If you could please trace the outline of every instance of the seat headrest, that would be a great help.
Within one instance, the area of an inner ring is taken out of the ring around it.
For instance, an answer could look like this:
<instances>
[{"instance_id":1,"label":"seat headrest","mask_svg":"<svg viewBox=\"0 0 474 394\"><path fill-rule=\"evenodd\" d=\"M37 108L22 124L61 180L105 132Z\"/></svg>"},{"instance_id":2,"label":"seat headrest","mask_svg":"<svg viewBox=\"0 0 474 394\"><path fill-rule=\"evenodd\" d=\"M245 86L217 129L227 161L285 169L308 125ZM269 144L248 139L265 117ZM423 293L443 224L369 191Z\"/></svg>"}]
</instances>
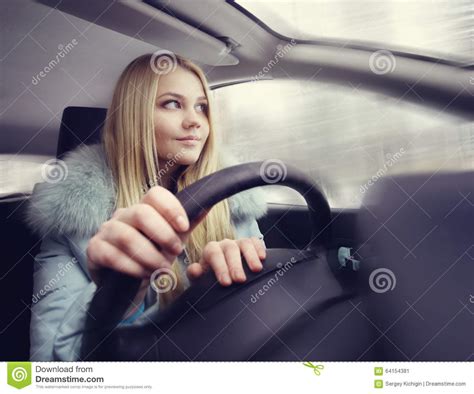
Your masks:
<instances>
[{"instance_id":1,"label":"seat headrest","mask_svg":"<svg viewBox=\"0 0 474 394\"><path fill-rule=\"evenodd\" d=\"M56 157L62 159L64 154L82 144L90 145L100 141L102 130L106 118L107 108L81 107L75 107L71 106L64 109L61 122L58 141Z\"/></svg>"}]
</instances>

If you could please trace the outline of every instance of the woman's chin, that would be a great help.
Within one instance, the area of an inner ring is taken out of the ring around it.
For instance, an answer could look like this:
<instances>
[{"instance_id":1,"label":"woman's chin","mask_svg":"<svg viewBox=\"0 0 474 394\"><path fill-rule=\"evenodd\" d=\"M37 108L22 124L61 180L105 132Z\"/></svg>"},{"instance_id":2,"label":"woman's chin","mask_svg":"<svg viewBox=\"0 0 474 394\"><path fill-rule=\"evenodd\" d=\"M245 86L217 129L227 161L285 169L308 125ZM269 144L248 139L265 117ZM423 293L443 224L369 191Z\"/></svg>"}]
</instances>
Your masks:
<instances>
[{"instance_id":1,"label":"woman's chin","mask_svg":"<svg viewBox=\"0 0 474 394\"><path fill-rule=\"evenodd\" d=\"M190 165L195 164L198 160L200 156L200 152L196 151L197 152L182 152L179 157L179 159L177 162L181 165Z\"/></svg>"}]
</instances>

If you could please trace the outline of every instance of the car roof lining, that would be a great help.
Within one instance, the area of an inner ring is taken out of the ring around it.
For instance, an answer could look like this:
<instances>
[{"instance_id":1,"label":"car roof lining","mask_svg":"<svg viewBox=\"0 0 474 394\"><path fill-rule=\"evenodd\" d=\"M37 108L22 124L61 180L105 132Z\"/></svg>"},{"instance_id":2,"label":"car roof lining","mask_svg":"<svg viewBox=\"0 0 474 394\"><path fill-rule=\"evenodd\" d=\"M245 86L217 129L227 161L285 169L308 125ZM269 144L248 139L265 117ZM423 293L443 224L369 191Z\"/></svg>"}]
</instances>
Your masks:
<instances>
[{"instance_id":1,"label":"car roof lining","mask_svg":"<svg viewBox=\"0 0 474 394\"><path fill-rule=\"evenodd\" d=\"M58 0L35 1L4 5L5 15L16 15L16 19L7 18L3 27L5 32L4 79L4 97L10 101L4 112L2 128L13 131L21 137L17 143L6 134L2 144L6 152L36 153L49 152L56 143L60 120L59 114L69 105L107 107L115 81L127 63L140 54L159 49L140 40L140 36L127 36L71 16L54 8ZM474 83L472 83L472 68L464 68L425 59L408 57L403 54L395 54L398 66L393 73L379 76L372 73L364 65L374 48L340 48L336 45L310 44L299 43L271 70L261 80L288 79L336 84L350 88L351 84L370 91L414 101L427 106L433 105L451 114L457 112L469 119L473 118ZM198 61L206 73L212 89L216 89L233 84L252 81L274 56L278 45L287 46L288 42L274 36L226 1L200 0L199 7L189 7L187 0L173 0L172 7L184 7L188 24L182 25L195 30L199 26L205 42L211 43L208 49L219 50L227 47L222 37L229 37L237 44L229 55L239 60L238 64L226 66L207 65ZM57 69L47 75L46 80L29 90L25 83L50 62L60 40L65 41L73 37L80 40L72 55ZM407 82L431 90L434 102L421 103L416 96L399 94L402 88L407 89ZM28 38L27 29L36 28L33 35L48 51L38 50L38 45ZM193 50L201 53L200 40L185 41ZM37 146L29 143L33 133L42 134ZM64 6L75 3L84 6L84 2L61 1ZM104 1L88 2L90 8ZM319 68L325 70L312 78ZM141 1L133 1L145 6L152 7ZM30 116L21 116L26 110ZM124 25L129 20L121 18Z\"/></svg>"},{"instance_id":2,"label":"car roof lining","mask_svg":"<svg viewBox=\"0 0 474 394\"><path fill-rule=\"evenodd\" d=\"M198 29L194 28L181 20L166 13L142 1L115 2L111 3L104 0L96 0L92 2L81 2L65 0L58 4L56 0L38 0L39 3L43 4L92 23L120 33L130 37L136 38L160 48L168 50L180 55L194 59L200 62L214 66L223 65L233 65L238 64L238 59L228 52L226 43Z\"/></svg>"}]
</instances>

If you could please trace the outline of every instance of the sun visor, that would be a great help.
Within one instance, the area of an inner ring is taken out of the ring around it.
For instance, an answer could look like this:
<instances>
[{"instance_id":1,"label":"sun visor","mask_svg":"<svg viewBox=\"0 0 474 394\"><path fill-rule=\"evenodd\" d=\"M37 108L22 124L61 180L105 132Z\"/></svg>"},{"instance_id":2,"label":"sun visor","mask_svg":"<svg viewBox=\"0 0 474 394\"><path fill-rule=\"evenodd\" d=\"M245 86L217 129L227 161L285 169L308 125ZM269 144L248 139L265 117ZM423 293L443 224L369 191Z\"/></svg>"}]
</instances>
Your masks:
<instances>
[{"instance_id":1,"label":"sun visor","mask_svg":"<svg viewBox=\"0 0 474 394\"><path fill-rule=\"evenodd\" d=\"M39 3L103 27L151 44L159 48L168 50L201 63L213 66L235 65L239 63L239 59L230 53L226 43L139 0L110 2L106 0L100 0L83 2L71 0L64 0L58 4L57 0L38 0Z\"/></svg>"}]
</instances>

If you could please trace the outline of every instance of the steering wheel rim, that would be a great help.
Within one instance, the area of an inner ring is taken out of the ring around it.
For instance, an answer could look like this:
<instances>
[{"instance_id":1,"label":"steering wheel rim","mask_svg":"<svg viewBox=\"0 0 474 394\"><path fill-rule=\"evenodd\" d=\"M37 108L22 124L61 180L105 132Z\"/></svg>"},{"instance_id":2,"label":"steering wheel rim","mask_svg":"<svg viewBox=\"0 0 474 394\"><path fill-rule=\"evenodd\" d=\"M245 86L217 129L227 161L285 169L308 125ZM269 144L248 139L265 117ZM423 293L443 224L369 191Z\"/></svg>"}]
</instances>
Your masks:
<instances>
[{"instance_id":1,"label":"steering wheel rim","mask_svg":"<svg viewBox=\"0 0 474 394\"><path fill-rule=\"evenodd\" d=\"M330 209L326 198L318 186L301 171L294 167L280 162L277 168L267 161L259 161L237 165L223 169L207 176L180 191L176 196L187 213L191 228L195 227L215 204L237 193L253 188L270 184L286 186L298 191L306 200L312 225L311 241L305 251L305 256L310 256L328 244L330 237ZM102 285L97 290L91 302L86 321L81 350L81 361L97 361L106 359L111 350L102 345L114 330L123 329L117 327L138 291L141 280L110 269L104 269ZM275 168L277 177L275 178Z\"/></svg>"}]
</instances>

